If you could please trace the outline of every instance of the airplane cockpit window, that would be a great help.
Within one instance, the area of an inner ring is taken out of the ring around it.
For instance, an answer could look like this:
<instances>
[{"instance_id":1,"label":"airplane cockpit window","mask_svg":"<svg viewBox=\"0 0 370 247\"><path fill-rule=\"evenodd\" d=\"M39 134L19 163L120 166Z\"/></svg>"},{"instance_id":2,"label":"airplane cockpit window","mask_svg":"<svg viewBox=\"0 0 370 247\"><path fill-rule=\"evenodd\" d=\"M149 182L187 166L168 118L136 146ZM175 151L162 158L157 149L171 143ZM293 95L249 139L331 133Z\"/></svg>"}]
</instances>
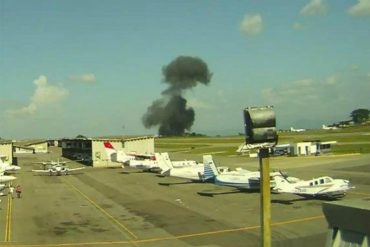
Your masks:
<instances>
[{"instance_id":1,"label":"airplane cockpit window","mask_svg":"<svg viewBox=\"0 0 370 247\"><path fill-rule=\"evenodd\" d=\"M325 183L329 183L333 181L329 178L325 178Z\"/></svg>"},{"instance_id":2,"label":"airplane cockpit window","mask_svg":"<svg viewBox=\"0 0 370 247\"><path fill-rule=\"evenodd\" d=\"M324 183L324 179L320 179L320 184L323 184Z\"/></svg>"},{"instance_id":3,"label":"airplane cockpit window","mask_svg":"<svg viewBox=\"0 0 370 247\"><path fill-rule=\"evenodd\" d=\"M313 186L313 182L309 182L311 183L308 185Z\"/></svg>"},{"instance_id":4,"label":"airplane cockpit window","mask_svg":"<svg viewBox=\"0 0 370 247\"><path fill-rule=\"evenodd\" d=\"M318 186L318 181L317 180L314 182L316 186L317 184Z\"/></svg>"}]
</instances>

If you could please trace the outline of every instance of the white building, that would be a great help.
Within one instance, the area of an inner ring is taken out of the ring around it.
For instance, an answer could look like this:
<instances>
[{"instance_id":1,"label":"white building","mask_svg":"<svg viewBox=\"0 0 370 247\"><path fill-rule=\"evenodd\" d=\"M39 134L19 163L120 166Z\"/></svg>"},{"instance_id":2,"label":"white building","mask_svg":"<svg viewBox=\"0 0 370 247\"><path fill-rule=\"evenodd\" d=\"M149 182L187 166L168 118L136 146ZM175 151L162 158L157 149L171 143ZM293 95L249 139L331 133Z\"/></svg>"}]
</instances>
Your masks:
<instances>
[{"instance_id":1,"label":"white building","mask_svg":"<svg viewBox=\"0 0 370 247\"><path fill-rule=\"evenodd\" d=\"M104 145L105 140L111 143L115 150L119 151L123 151L127 153L154 154L154 137L150 137L144 136L145 137L125 138L120 139L118 138L91 138L83 137L71 139L64 139L60 140L62 151L63 156L71 159L80 160L95 167L100 167L119 166L122 165L109 161Z\"/></svg>"},{"instance_id":2,"label":"white building","mask_svg":"<svg viewBox=\"0 0 370 247\"><path fill-rule=\"evenodd\" d=\"M31 140L29 141L20 141L14 142L13 147L14 154L15 153L20 154L24 154L43 153L47 153L48 151L48 142L45 140Z\"/></svg>"},{"instance_id":3,"label":"white building","mask_svg":"<svg viewBox=\"0 0 370 247\"><path fill-rule=\"evenodd\" d=\"M4 163L5 162L12 164L13 162L13 145L11 141L1 140L0 141L0 157Z\"/></svg>"}]
</instances>

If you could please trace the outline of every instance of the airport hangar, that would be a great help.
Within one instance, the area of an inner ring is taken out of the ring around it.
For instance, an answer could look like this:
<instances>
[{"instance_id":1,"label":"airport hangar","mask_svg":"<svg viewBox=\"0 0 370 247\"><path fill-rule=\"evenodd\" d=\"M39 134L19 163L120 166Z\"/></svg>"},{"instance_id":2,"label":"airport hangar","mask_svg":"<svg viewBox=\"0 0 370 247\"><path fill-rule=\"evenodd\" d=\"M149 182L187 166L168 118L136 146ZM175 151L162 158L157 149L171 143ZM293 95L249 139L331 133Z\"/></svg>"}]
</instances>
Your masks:
<instances>
[{"instance_id":1,"label":"airport hangar","mask_svg":"<svg viewBox=\"0 0 370 247\"><path fill-rule=\"evenodd\" d=\"M14 163L13 154L13 145L12 141L8 140L0 140L0 158L5 162Z\"/></svg>"},{"instance_id":2,"label":"airport hangar","mask_svg":"<svg viewBox=\"0 0 370 247\"><path fill-rule=\"evenodd\" d=\"M59 140L58 144L62 149L62 156L73 160L77 160L88 165L95 167L103 167L120 166L121 164L116 162L112 162L108 157L104 144L105 141L109 141L116 151L122 151L127 153L148 154L154 154L154 136L139 136L141 137L121 138L104 138L106 137L98 138L77 137L75 138L64 138Z\"/></svg>"}]
</instances>

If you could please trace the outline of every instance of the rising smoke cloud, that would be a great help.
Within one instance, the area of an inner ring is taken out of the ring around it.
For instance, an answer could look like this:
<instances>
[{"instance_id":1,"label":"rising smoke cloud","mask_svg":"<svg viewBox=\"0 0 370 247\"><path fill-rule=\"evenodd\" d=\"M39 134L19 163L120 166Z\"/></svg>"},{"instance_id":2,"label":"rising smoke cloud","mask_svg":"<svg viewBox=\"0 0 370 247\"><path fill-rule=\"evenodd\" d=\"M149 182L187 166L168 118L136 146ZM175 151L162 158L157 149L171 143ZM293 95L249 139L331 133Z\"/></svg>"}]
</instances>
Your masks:
<instances>
[{"instance_id":1,"label":"rising smoke cloud","mask_svg":"<svg viewBox=\"0 0 370 247\"><path fill-rule=\"evenodd\" d=\"M187 107L187 101L182 95L184 90L191 89L200 83L207 85L210 81L212 74L209 72L207 64L202 60L200 58L187 56L179 56L166 66L163 67L162 72L164 77L162 81L170 86L162 92L162 98L154 101L151 106L148 107L147 111L143 116L142 120L145 127L148 128L159 125L159 129L158 133L161 135L180 135L184 134L185 130L190 130L195 118L195 113L192 107Z\"/></svg>"}]
</instances>

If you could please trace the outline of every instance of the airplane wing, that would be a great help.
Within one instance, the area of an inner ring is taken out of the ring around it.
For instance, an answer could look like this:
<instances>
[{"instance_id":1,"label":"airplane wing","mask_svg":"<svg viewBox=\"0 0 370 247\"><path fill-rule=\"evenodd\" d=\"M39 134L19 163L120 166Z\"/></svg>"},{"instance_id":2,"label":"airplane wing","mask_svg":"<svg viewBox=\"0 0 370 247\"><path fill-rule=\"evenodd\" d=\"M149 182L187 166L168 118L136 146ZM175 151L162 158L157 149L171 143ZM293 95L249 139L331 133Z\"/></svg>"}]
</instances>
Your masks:
<instances>
[{"instance_id":1,"label":"airplane wing","mask_svg":"<svg viewBox=\"0 0 370 247\"><path fill-rule=\"evenodd\" d=\"M50 172L49 168L48 170L32 170L32 172L43 173L49 173Z\"/></svg>"},{"instance_id":2,"label":"airplane wing","mask_svg":"<svg viewBox=\"0 0 370 247\"><path fill-rule=\"evenodd\" d=\"M69 172L74 171L85 169L85 167L80 167L78 168L69 168L68 170Z\"/></svg>"}]
</instances>

